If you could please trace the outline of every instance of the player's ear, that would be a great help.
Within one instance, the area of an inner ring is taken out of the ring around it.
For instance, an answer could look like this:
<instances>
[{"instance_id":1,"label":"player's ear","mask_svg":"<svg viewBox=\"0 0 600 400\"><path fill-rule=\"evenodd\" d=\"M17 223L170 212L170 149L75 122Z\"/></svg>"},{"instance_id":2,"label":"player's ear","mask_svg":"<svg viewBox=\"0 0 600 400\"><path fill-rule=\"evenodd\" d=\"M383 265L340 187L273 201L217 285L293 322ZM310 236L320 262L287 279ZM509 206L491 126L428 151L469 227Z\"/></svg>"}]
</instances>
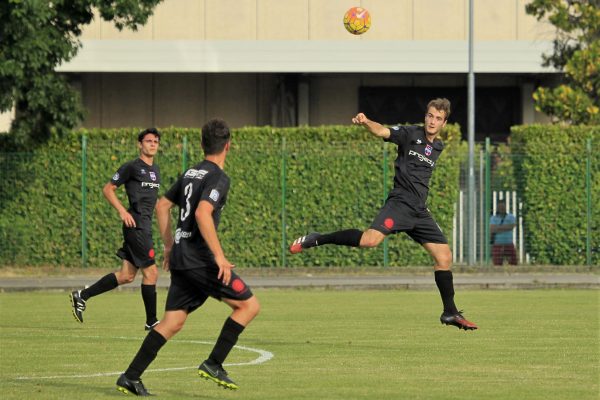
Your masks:
<instances>
[{"instance_id":1,"label":"player's ear","mask_svg":"<svg viewBox=\"0 0 600 400\"><path fill-rule=\"evenodd\" d=\"M229 152L231 143L231 141L228 141L225 145L225 151L228 152Z\"/></svg>"}]
</instances>

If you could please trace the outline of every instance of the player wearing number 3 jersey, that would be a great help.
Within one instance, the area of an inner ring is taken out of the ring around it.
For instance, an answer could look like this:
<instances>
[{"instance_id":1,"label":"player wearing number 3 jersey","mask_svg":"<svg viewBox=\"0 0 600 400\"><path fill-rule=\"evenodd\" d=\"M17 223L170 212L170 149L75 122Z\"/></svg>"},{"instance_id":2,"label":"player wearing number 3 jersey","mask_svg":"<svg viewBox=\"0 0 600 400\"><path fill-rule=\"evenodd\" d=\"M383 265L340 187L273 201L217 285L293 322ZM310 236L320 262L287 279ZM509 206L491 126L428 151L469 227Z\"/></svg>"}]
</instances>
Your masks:
<instances>
[{"instance_id":1,"label":"player wearing number 3 jersey","mask_svg":"<svg viewBox=\"0 0 600 400\"><path fill-rule=\"evenodd\" d=\"M202 146L206 159L185 172L159 201L157 208L157 214L161 234L165 247L164 267L171 270L171 283L167 297L165 315L158 325L148 334L139 351L126 371L117 381L117 389L123 392L144 395L148 394L140 378L165 343L181 330L189 314L201 306L210 297L223 301L234 310L226 321L208 359L201 363L198 370L199 375L229 389L238 389L237 385L230 379L222 364L244 329L258 313L260 308L258 301L244 281L232 271L233 265L225 256L217 234L221 212L228 198L229 179L223 170L226 156L230 149L230 130L223 120L210 120L202 129ZM172 235L170 209L178 207L176 232Z\"/></svg>"}]
</instances>

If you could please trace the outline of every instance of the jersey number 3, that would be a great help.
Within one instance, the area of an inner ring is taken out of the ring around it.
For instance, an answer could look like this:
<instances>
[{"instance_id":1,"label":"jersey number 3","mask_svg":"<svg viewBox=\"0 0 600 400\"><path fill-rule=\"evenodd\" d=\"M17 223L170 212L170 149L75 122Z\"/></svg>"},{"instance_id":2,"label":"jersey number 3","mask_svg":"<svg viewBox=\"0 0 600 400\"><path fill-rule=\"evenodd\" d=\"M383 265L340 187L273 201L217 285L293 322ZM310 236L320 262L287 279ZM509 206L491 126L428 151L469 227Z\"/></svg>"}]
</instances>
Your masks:
<instances>
[{"instance_id":1,"label":"jersey number 3","mask_svg":"<svg viewBox=\"0 0 600 400\"><path fill-rule=\"evenodd\" d=\"M194 184L190 183L189 184L185 186L184 190L185 198L185 204L186 202L185 208L181 210L181 214L180 218L182 222L183 221L189 216L191 208L190 199L192 192L193 185Z\"/></svg>"}]
</instances>

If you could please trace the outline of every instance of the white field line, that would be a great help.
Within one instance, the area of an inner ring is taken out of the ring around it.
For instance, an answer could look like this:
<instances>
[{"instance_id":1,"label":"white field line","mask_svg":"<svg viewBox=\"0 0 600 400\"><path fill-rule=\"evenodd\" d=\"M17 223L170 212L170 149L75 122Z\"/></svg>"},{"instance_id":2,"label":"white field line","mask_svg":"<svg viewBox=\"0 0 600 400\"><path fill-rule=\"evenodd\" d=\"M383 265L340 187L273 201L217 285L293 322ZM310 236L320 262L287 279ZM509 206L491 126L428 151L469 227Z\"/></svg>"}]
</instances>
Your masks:
<instances>
[{"instance_id":1,"label":"white field line","mask_svg":"<svg viewBox=\"0 0 600 400\"><path fill-rule=\"evenodd\" d=\"M90 378L93 377L98 377L115 376L120 375L122 371L116 372L108 372L88 374L68 375L40 376L19 376L13 379L22 380L55 379ZM235 363L225 363L224 366L235 366L256 365L264 363L270 360L274 357L274 354L268 351L239 345L235 345L234 348L241 350L258 353L259 356L253 360L247 362ZM196 366L153 369L149 369L145 372L160 372L175 371L198 368L197 364ZM143 338L123 337L112 337L108 338L99 336L80 336L77 338L104 339L133 340L143 340ZM175 339L170 342L213 345L213 342L194 340L179 340Z\"/></svg>"}]
</instances>

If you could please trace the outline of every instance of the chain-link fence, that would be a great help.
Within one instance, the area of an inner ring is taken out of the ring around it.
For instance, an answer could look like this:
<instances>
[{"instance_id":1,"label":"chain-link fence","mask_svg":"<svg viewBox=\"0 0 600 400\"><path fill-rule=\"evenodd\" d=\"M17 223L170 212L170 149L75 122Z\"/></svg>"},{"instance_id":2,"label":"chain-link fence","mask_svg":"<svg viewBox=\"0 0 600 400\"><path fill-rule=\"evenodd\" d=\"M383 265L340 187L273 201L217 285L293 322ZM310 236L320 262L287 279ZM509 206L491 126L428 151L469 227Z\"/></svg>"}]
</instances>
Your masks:
<instances>
[{"instance_id":1,"label":"chain-link fence","mask_svg":"<svg viewBox=\"0 0 600 400\"><path fill-rule=\"evenodd\" d=\"M232 176L231 201L244 204L247 214L223 212L223 246L236 242L237 260L243 250L245 266L359 265L363 266L418 265L430 263L427 255L404 235L391 236L379 249L341 250L328 246L303 258L287 258L288 241L311 230L329 231L351 227L366 229L376 214L392 184L394 156L390 146L379 143L289 144L284 141L270 144L236 142L231 159L235 166L226 170ZM431 211L445 229L456 264L466 264L470 250L479 265L498 264L492 215L498 214L498 202L506 203L506 213L515 217L503 236L514 249L514 259L507 253L500 263L572 265L598 265L600 258L599 205L599 155L589 139L584 151L558 150L541 165L516 145L486 143L477 147L475 221L468 221L466 186L467 156L463 149L459 153L458 194L449 198L438 190ZM115 211L102 198L101 189L120 164L137 156L136 148L117 142L111 144L90 142L85 138L71 149L48 150L42 154L0 153L0 256L4 265L32 265L60 263L101 266L114 263L115 240L105 243L119 232ZM186 138L180 142L162 145L158 158L163 180L161 194L173 183L180 172L202 158L199 147L188 145ZM475 248L470 249L467 242L469 228L476 238ZM450 209L447 223L440 222L446 217L439 204L446 204ZM19 245L43 251L18 252ZM556 168L556 173L537 174L536 169L544 173L550 168ZM244 242L239 244L241 230L245 231ZM440 165L448 160L445 153L439 160ZM124 190L118 193L125 205ZM155 242L161 241L155 228Z\"/></svg>"}]
</instances>

